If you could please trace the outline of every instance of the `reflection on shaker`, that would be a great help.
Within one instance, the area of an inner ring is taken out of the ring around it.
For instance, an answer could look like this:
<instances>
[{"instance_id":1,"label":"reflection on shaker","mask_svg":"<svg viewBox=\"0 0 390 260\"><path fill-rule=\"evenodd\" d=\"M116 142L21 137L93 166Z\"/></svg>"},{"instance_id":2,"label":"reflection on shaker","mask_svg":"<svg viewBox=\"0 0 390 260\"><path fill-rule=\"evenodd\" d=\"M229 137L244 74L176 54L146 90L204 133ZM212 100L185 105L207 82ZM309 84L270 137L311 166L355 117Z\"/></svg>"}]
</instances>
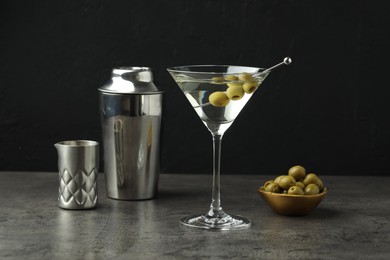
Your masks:
<instances>
[{"instance_id":1,"label":"reflection on shaker","mask_svg":"<svg viewBox=\"0 0 390 260\"><path fill-rule=\"evenodd\" d=\"M116 166L117 172L116 170L117 178L117 183L118 187L122 187L124 183L124 177L123 160L124 156L123 155L123 125L121 120L116 120L113 127L114 133L115 152Z\"/></svg>"},{"instance_id":2,"label":"reflection on shaker","mask_svg":"<svg viewBox=\"0 0 390 260\"><path fill-rule=\"evenodd\" d=\"M144 160L145 162L144 157L145 159L144 150L144 145L142 142L139 144L139 148L137 162L137 166L138 170L142 170L142 169L144 165Z\"/></svg>"},{"instance_id":3,"label":"reflection on shaker","mask_svg":"<svg viewBox=\"0 0 390 260\"><path fill-rule=\"evenodd\" d=\"M152 144L153 140L152 129L152 123L150 120L148 130L148 139L147 143L148 149L148 153L150 152L150 148Z\"/></svg>"}]
</instances>

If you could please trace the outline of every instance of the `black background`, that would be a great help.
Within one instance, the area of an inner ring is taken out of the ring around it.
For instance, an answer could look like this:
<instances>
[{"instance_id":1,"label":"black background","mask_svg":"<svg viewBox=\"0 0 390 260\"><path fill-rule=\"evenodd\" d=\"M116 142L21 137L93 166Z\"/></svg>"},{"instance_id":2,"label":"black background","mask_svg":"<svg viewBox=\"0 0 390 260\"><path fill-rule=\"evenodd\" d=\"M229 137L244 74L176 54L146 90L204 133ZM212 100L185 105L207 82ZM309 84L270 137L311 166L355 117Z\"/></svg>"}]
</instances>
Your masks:
<instances>
[{"instance_id":1,"label":"black background","mask_svg":"<svg viewBox=\"0 0 390 260\"><path fill-rule=\"evenodd\" d=\"M293 64L273 72L224 136L222 159L222 172L238 174L278 174L286 172L291 165L300 164L319 174L368 175L386 175L390 173L389 155L390 119L390 92L388 62L390 11L384 1L338 1L334 0L300 1L243 0L239 1L198 0L68 1L1 1L0 10L0 170L41 171L57 171L57 154L53 146L55 142L72 139L91 139L101 142L100 120L97 88L109 80L111 68L118 66L149 66L153 68L156 86L165 91L163 124L161 136L161 172L210 173L212 149L210 135L166 71L168 66L194 64L228 64L258 66L271 66L279 62L286 56L292 56Z\"/></svg>"}]
</instances>

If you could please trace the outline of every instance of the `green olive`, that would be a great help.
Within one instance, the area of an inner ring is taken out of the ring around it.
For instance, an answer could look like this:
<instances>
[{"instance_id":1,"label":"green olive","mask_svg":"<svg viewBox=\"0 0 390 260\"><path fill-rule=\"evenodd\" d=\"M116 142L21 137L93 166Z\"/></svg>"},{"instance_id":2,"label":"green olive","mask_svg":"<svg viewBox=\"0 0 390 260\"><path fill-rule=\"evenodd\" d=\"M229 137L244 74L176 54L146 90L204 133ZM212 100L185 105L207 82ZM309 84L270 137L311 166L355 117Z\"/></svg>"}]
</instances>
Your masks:
<instances>
[{"instance_id":1,"label":"green olive","mask_svg":"<svg viewBox=\"0 0 390 260\"><path fill-rule=\"evenodd\" d=\"M281 193L282 189L281 191L281 188L279 187L280 186L274 183L271 183L269 184L265 187L264 188L266 191L271 192L277 193Z\"/></svg>"},{"instance_id":2,"label":"green olive","mask_svg":"<svg viewBox=\"0 0 390 260\"><path fill-rule=\"evenodd\" d=\"M295 195L303 195L305 194L302 188L298 186L291 186L288 190L288 194Z\"/></svg>"},{"instance_id":3,"label":"green olive","mask_svg":"<svg viewBox=\"0 0 390 260\"><path fill-rule=\"evenodd\" d=\"M294 184L302 189L306 188L305 187L305 185L301 182L296 182L296 184Z\"/></svg>"},{"instance_id":4,"label":"green olive","mask_svg":"<svg viewBox=\"0 0 390 260\"><path fill-rule=\"evenodd\" d=\"M306 195L310 195L319 194L320 190L318 186L315 184L311 183L306 186L304 191Z\"/></svg>"},{"instance_id":5,"label":"green olive","mask_svg":"<svg viewBox=\"0 0 390 260\"><path fill-rule=\"evenodd\" d=\"M225 79L222 77L212 77L211 79L213 84L223 84L223 83Z\"/></svg>"},{"instance_id":6,"label":"green olive","mask_svg":"<svg viewBox=\"0 0 390 260\"><path fill-rule=\"evenodd\" d=\"M299 165L297 165L292 167L291 167L288 172L288 176L289 175L293 177L297 180L299 180L303 179L306 174L306 171L304 167Z\"/></svg>"},{"instance_id":7,"label":"green olive","mask_svg":"<svg viewBox=\"0 0 390 260\"><path fill-rule=\"evenodd\" d=\"M291 176L284 176L282 177L281 177L278 183L279 186L283 189L288 190L290 187L295 185L296 184L296 180Z\"/></svg>"},{"instance_id":8,"label":"green olive","mask_svg":"<svg viewBox=\"0 0 390 260\"><path fill-rule=\"evenodd\" d=\"M213 93L209 96L209 101L213 106L218 107L223 107L227 106L230 101L226 94L223 92L218 91Z\"/></svg>"},{"instance_id":9,"label":"green olive","mask_svg":"<svg viewBox=\"0 0 390 260\"><path fill-rule=\"evenodd\" d=\"M225 80L230 81L237 81L238 79L238 77L234 75L227 75L226 77L225 75Z\"/></svg>"},{"instance_id":10,"label":"green olive","mask_svg":"<svg viewBox=\"0 0 390 260\"><path fill-rule=\"evenodd\" d=\"M285 176L288 176L286 175L282 175L278 176L278 177L274 179L274 183L279 184L280 179Z\"/></svg>"},{"instance_id":11,"label":"green olive","mask_svg":"<svg viewBox=\"0 0 390 260\"><path fill-rule=\"evenodd\" d=\"M320 191L322 191L324 187L323 181L317 176L317 181L316 185L319 187Z\"/></svg>"},{"instance_id":12,"label":"green olive","mask_svg":"<svg viewBox=\"0 0 390 260\"><path fill-rule=\"evenodd\" d=\"M273 183L275 181L273 180L269 180L265 182L263 186L264 186L264 188L268 185Z\"/></svg>"},{"instance_id":13,"label":"green olive","mask_svg":"<svg viewBox=\"0 0 390 260\"><path fill-rule=\"evenodd\" d=\"M253 79L251 75L252 74L246 73L241 73L238 77L239 80L244 81L249 81Z\"/></svg>"},{"instance_id":14,"label":"green olive","mask_svg":"<svg viewBox=\"0 0 390 260\"><path fill-rule=\"evenodd\" d=\"M312 173L310 173L306 175L302 181L305 185L306 187L307 185L312 183L317 184L317 180L318 176L317 178L316 174Z\"/></svg>"},{"instance_id":15,"label":"green olive","mask_svg":"<svg viewBox=\"0 0 390 260\"><path fill-rule=\"evenodd\" d=\"M226 92L227 97L232 100L238 100L242 98L245 94L245 93L241 85L237 84L235 84L235 85L228 88Z\"/></svg>"},{"instance_id":16,"label":"green olive","mask_svg":"<svg viewBox=\"0 0 390 260\"><path fill-rule=\"evenodd\" d=\"M252 93L257 89L258 83L254 81L248 81L243 84L243 91L244 89L245 93L250 94Z\"/></svg>"},{"instance_id":17,"label":"green olive","mask_svg":"<svg viewBox=\"0 0 390 260\"><path fill-rule=\"evenodd\" d=\"M230 87L241 87L242 89L242 84L238 83L227 83L227 86Z\"/></svg>"},{"instance_id":18,"label":"green olive","mask_svg":"<svg viewBox=\"0 0 390 260\"><path fill-rule=\"evenodd\" d=\"M315 184L319 187L320 191L323 191L324 185L322 180L315 174L314 173L310 173L305 176L302 182L307 186L309 184Z\"/></svg>"}]
</instances>

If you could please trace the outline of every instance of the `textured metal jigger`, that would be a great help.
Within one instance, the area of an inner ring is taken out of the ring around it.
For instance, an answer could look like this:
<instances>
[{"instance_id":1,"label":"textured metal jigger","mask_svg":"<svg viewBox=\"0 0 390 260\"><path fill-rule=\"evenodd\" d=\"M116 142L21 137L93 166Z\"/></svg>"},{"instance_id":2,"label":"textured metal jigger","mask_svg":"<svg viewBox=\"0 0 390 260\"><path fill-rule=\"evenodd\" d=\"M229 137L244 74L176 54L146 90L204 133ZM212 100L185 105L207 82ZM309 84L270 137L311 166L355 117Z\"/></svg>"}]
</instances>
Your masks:
<instances>
[{"instance_id":1,"label":"textured metal jigger","mask_svg":"<svg viewBox=\"0 0 390 260\"><path fill-rule=\"evenodd\" d=\"M58 207L66 209L90 209L96 206L98 199L98 188L97 184L99 167L99 145L96 141L80 140L74 140L70 141L64 141L55 144L58 154L59 186Z\"/></svg>"}]
</instances>

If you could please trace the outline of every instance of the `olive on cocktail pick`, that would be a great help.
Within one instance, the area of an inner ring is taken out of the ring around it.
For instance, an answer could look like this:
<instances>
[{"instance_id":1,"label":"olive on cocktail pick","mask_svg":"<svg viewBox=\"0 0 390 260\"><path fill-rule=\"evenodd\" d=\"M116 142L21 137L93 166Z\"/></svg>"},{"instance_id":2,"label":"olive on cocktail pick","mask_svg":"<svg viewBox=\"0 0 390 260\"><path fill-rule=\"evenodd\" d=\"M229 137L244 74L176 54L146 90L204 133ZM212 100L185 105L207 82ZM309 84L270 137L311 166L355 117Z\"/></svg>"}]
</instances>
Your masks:
<instances>
[{"instance_id":1,"label":"olive on cocktail pick","mask_svg":"<svg viewBox=\"0 0 390 260\"><path fill-rule=\"evenodd\" d=\"M224 78L222 77L212 77L211 79L213 84L223 84L224 80Z\"/></svg>"},{"instance_id":2,"label":"olive on cocktail pick","mask_svg":"<svg viewBox=\"0 0 390 260\"><path fill-rule=\"evenodd\" d=\"M233 75L227 75L223 78L224 77L211 77L211 84L225 84L224 80L233 81L239 80L243 82L242 84L233 82L231 83L227 83L228 86L231 87L239 84L243 89L245 93L250 94L254 92L258 88L259 83L255 77L260 77L264 74L268 74L271 70L276 68L282 65L288 65L292 62L291 58L287 57L282 62L271 67L263 71L252 74L245 72L242 73L237 76ZM195 108L205 106L210 104L216 107L224 107L228 105L231 100L238 100L242 98L242 96L235 94L228 93L223 92L219 91L212 93L209 97L209 102L195 107ZM239 91L238 89L233 91ZM233 90L228 91L232 92Z\"/></svg>"},{"instance_id":3,"label":"olive on cocktail pick","mask_svg":"<svg viewBox=\"0 0 390 260\"><path fill-rule=\"evenodd\" d=\"M242 86L243 85L237 84L231 84L226 91L226 94L229 99L234 100L238 100L242 98L245 94L244 90Z\"/></svg>"},{"instance_id":4,"label":"olive on cocktail pick","mask_svg":"<svg viewBox=\"0 0 390 260\"><path fill-rule=\"evenodd\" d=\"M257 88L258 86L258 82L254 81L248 81L243 84L243 91L244 89L245 93L250 94L254 92Z\"/></svg>"},{"instance_id":5,"label":"olive on cocktail pick","mask_svg":"<svg viewBox=\"0 0 390 260\"><path fill-rule=\"evenodd\" d=\"M209 98L209 102L214 106L219 107L223 107L227 106L230 101L231 100L227 97L226 93L219 91L218 91L211 94L210 94Z\"/></svg>"},{"instance_id":6,"label":"olive on cocktail pick","mask_svg":"<svg viewBox=\"0 0 390 260\"><path fill-rule=\"evenodd\" d=\"M247 73L241 73L238 77L239 80L244 81L251 81L253 78L251 74Z\"/></svg>"},{"instance_id":7,"label":"olive on cocktail pick","mask_svg":"<svg viewBox=\"0 0 390 260\"><path fill-rule=\"evenodd\" d=\"M225 80L232 81L237 81L238 79L238 77L234 75L226 75L225 78Z\"/></svg>"}]
</instances>

